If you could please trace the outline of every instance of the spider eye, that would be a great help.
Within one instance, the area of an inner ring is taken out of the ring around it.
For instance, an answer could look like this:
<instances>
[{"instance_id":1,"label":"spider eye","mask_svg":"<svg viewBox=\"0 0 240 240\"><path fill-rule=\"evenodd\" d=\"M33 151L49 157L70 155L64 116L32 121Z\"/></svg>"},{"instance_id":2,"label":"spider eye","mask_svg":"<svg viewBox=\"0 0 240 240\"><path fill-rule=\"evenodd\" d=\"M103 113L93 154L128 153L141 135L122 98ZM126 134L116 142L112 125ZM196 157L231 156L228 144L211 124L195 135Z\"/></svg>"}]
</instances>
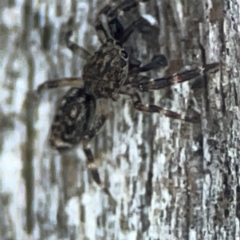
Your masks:
<instances>
[{"instance_id":1,"label":"spider eye","mask_svg":"<svg viewBox=\"0 0 240 240\"><path fill-rule=\"evenodd\" d=\"M128 55L126 51L122 50L121 53L122 57L126 59L127 57L128 59Z\"/></svg>"}]
</instances>

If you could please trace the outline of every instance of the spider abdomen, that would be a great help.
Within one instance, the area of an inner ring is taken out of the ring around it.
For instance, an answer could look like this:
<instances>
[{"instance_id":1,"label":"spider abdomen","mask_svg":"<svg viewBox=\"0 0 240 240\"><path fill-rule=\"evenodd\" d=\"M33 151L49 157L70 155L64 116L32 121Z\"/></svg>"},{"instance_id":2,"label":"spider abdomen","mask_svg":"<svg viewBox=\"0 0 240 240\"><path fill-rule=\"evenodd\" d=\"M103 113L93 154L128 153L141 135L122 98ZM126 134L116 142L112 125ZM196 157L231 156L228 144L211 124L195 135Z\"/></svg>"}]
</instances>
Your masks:
<instances>
[{"instance_id":1,"label":"spider abdomen","mask_svg":"<svg viewBox=\"0 0 240 240\"><path fill-rule=\"evenodd\" d=\"M50 145L58 150L66 150L71 148L78 144L82 139L86 135L92 120L94 117L96 106L96 102L93 96L91 96L85 93L84 89L76 88L71 88L63 97L55 115L51 128L49 142L50 140Z\"/></svg>"}]
</instances>

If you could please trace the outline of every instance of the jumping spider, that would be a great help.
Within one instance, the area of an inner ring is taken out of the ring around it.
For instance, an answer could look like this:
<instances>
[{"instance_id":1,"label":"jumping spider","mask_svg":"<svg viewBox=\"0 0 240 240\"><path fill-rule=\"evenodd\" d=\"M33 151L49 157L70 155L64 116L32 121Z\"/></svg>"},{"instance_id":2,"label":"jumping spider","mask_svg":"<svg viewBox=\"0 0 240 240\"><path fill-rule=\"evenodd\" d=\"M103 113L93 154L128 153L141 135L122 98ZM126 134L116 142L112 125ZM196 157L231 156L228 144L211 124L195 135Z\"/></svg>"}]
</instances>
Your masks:
<instances>
[{"instance_id":1,"label":"jumping spider","mask_svg":"<svg viewBox=\"0 0 240 240\"><path fill-rule=\"evenodd\" d=\"M82 141L83 149L87 158L89 168L96 183L102 185L92 153L87 143L94 137L104 124L106 120L106 114L96 115L97 100L104 98L117 100L119 94L127 95L131 97L134 107L140 111L152 113L160 113L169 117L186 121L192 123L199 122L199 115L191 117L167 110L155 105L144 105L141 100L138 91L145 92L152 90L160 89L168 86L186 81L199 76L218 66L218 64L214 63L207 65L203 68L197 68L179 73L166 77L154 79L139 74L159 67L167 65L167 59L162 55L155 55L149 64L141 66L141 62L136 59L127 53L122 44L126 42L131 33L141 25L141 18L134 22L128 27L124 29L117 17L118 10L125 12L138 5L139 0L126 0L114 8L110 5L105 6L97 15L95 28L100 41L103 45L92 55L87 51L70 40L73 31L68 31L65 38L67 47L74 53L86 59L87 62L83 69L82 77L56 79L47 81L40 85L37 90L39 94L44 89L63 87L69 86L72 87L63 97L60 104L57 109L51 128L49 141L51 146L60 152L71 149ZM104 28L100 18L102 14L107 16L110 36ZM109 194L108 190L104 188L105 192Z\"/></svg>"}]
</instances>

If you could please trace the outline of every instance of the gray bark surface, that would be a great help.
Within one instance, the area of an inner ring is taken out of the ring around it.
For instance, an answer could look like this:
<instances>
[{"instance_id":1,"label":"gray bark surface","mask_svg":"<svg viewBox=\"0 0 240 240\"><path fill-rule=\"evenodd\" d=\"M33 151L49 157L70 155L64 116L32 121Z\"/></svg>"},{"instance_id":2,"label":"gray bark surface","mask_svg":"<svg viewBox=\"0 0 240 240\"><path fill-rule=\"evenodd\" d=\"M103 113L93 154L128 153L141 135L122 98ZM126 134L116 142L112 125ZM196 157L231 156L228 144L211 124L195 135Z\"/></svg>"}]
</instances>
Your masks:
<instances>
[{"instance_id":1,"label":"gray bark surface","mask_svg":"<svg viewBox=\"0 0 240 240\"><path fill-rule=\"evenodd\" d=\"M127 44L134 48L134 56L146 64L154 54L163 53L168 57L170 67L149 73L154 78L179 71L186 66L201 66L207 63L220 62L219 71L187 83L176 85L170 88L141 95L144 103L152 103L180 113L184 112L188 113L190 104L201 113L201 123L193 124L167 118L158 114L144 114L133 109L129 98L122 98L111 104L109 119L99 134L91 143L94 154L99 163L99 171L102 179L116 200L116 205L109 198L93 181L87 169L86 158L80 146L68 154L60 155L48 146L48 134L57 101L64 93L65 89L48 90L44 93L39 104L34 98L32 92L39 84L48 79L81 75L85 61L73 55L66 47L64 41L65 23L71 15L75 18L73 40L93 53L100 45L94 29L94 19L97 13L107 3L102 0L56 1L25 0L21 1L1 1L0 6L1 15L0 26L0 61L1 65L0 90L0 152L0 239L14 239L18 240L37 239L43 240L47 239L105 239L109 240L124 239L168 240L173 239L228 239L240 239L239 219L240 215L239 154L240 112L239 108L240 28L240 0L205 0L200 1L178 0L152 0L120 18L125 27L140 15L147 17L151 16L155 21L151 34L135 31Z\"/></svg>"}]
</instances>

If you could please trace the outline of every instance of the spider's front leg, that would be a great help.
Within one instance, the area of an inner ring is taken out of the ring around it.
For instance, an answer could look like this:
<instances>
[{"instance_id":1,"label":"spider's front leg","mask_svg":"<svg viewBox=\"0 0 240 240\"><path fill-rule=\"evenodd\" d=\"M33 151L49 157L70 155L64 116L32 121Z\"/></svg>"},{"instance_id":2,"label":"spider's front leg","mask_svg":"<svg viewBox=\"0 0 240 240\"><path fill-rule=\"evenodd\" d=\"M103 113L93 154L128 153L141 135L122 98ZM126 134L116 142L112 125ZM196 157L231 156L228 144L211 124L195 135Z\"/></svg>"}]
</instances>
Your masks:
<instances>
[{"instance_id":1,"label":"spider's front leg","mask_svg":"<svg viewBox=\"0 0 240 240\"><path fill-rule=\"evenodd\" d=\"M118 41L121 44L127 41L127 40L134 30L138 28L138 27L142 21L142 17L133 22L125 29L124 28L118 19L118 13L121 12L126 12L135 7L140 3L138 2L146 2L149 0L126 0L121 3L115 7L112 7L111 4L106 5L103 9L100 10L96 18L96 24L95 28L98 34L99 38L102 43L105 42L108 37L108 35L101 22L101 15L106 15L107 17L109 29L112 37Z\"/></svg>"},{"instance_id":2,"label":"spider's front leg","mask_svg":"<svg viewBox=\"0 0 240 240\"><path fill-rule=\"evenodd\" d=\"M68 31L67 33L66 31L65 38L66 45L73 53L74 54L75 54L80 57L84 59L88 60L91 55L87 50L75 43L70 40L70 39L72 35L72 31Z\"/></svg>"},{"instance_id":3,"label":"spider's front leg","mask_svg":"<svg viewBox=\"0 0 240 240\"><path fill-rule=\"evenodd\" d=\"M71 16L66 24L68 28L68 31L65 32L65 36L64 37L66 45L73 53L84 59L88 60L91 55L87 50L75 43L70 40L71 37L73 33L72 28L74 24L74 20Z\"/></svg>"},{"instance_id":4,"label":"spider's front leg","mask_svg":"<svg viewBox=\"0 0 240 240\"><path fill-rule=\"evenodd\" d=\"M219 65L219 63L211 63L213 64L209 64L204 67L198 67L194 69L183 71L185 72L176 73L170 76L161 78L153 79L146 76L142 76L140 75L135 78L132 83L131 82L132 87L138 88L141 92L146 92L150 90L155 90L163 88L169 86L187 81L188 81L197 77L199 77L206 73L210 71L216 71L216 69Z\"/></svg>"},{"instance_id":5,"label":"spider's front leg","mask_svg":"<svg viewBox=\"0 0 240 240\"><path fill-rule=\"evenodd\" d=\"M139 95L139 94L130 87L124 86L120 92L120 94L127 95L131 97L134 106L137 110L150 113L159 113L166 116L171 118L183 120L187 122L196 123L198 123L200 120L200 116L197 112L196 115L193 117L186 116L182 114L181 114L165 109L158 106L154 105L143 104Z\"/></svg>"}]
</instances>

